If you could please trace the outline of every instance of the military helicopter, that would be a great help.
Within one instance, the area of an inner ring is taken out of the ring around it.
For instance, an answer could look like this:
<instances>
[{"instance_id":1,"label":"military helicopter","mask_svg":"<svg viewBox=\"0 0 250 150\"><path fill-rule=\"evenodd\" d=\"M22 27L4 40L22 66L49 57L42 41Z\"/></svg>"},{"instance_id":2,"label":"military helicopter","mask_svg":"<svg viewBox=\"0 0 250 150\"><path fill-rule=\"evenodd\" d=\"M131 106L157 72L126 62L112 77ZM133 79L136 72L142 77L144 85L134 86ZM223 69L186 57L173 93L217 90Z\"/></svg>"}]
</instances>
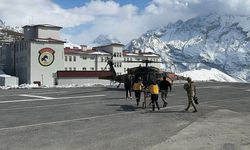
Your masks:
<instances>
[{"instance_id":1,"label":"military helicopter","mask_svg":"<svg viewBox=\"0 0 250 150\"><path fill-rule=\"evenodd\" d=\"M148 87L151 83L153 80L159 81L163 78L162 77L166 76L168 81L172 84L174 79L176 78L176 75L174 73L170 72L166 72L162 71L158 68L152 66L148 66L149 63L162 63L160 62L155 62L150 60L134 61L129 61L127 62L134 63L145 63L145 66L141 66L130 68L127 69L127 74L117 75L115 70L113 66L113 62L112 57L108 60L106 67L105 67L106 69L108 65L112 74L112 76L100 77L100 79L106 79L111 80L118 83L117 87L119 87L121 83L124 83L126 78L126 77L130 76L134 80L138 79L138 77L142 77L142 81L145 87Z\"/></svg>"}]
</instances>

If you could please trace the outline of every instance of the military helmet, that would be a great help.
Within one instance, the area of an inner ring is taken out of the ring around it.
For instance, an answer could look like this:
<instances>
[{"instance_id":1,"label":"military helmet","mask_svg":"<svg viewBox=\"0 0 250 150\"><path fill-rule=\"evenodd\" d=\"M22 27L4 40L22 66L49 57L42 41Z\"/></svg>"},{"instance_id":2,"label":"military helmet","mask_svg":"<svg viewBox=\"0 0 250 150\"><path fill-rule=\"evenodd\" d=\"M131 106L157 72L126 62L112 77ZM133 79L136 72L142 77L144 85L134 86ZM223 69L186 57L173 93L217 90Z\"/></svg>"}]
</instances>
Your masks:
<instances>
[{"instance_id":1,"label":"military helmet","mask_svg":"<svg viewBox=\"0 0 250 150\"><path fill-rule=\"evenodd\" d=\"M186 80L189 82L193 81L192 80L189 76Z\"/></svg>"}]
</instances>

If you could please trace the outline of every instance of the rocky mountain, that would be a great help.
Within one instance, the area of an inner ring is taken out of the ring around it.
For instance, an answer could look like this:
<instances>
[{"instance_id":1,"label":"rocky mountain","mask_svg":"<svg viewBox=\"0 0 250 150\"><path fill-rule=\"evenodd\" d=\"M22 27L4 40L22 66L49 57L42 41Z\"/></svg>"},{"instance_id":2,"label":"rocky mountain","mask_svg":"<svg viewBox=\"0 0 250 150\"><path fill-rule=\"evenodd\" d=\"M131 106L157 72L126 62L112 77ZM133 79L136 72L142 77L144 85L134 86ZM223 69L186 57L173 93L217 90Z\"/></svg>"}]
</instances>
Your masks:
<instances>
[{"instance_id":1,"label":"rocky mountain","mask_svg":"<svg viewBox=\"0 0 250 150\"><path fill-rule=\"evenodd\" d=\"M137 39L133 39L126 47L127 49L132 51L136 49L146 52L154 52L159 54L165 63L167 69L171 68L172 71L178 72L182 72L190 70L208 69L215 68L239 80L243 80L250 81L250 16L230 15L221 15L214 13L208 15L200 16L184 21L180 20L157 29L151 30L141 36Z\"/></svg>"},{"instance_id":2,"label":"rocky mountain","mask_svg":"<svg viewBox=\"0 0 250 150\"><path fill-rule=\"evenodd\" d=\"M108 45L114 43L121 43L119 40L108 35L102 35L104 34L100 35L95 39L91 45L93 46Z\"/></svg>"},{"instance_id":3,"label":"rocky mountain","mask_svg":"<svg viewBox=\"0 0 250 150\"><path fill-rule=\"evenodd\" d=\"M3 22L0 18L0 46L3 43L7 42L11 42L15 40L20 39L23 37L22 28L20 27L13 27L5 25L4 20Z\"/></svg>"}]
</instances>

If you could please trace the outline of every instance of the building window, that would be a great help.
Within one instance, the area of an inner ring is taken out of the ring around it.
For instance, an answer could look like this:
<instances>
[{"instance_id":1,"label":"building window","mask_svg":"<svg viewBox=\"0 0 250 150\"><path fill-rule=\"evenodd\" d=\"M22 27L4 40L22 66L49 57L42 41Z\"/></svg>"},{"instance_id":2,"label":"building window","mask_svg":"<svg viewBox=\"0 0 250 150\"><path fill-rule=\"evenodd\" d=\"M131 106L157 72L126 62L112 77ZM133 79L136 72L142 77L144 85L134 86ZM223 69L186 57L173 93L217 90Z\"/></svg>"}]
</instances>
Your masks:
<instances>
[{"instance_id":1,"label":"building window","mask_svg":"<svg viewBox=\"0 0 250 150\"><path fill-rule=\"evenodd\" d=\"M67 71L67 67L65 67L65 71Z\"/></svg>"},{"instance_id":2,"label":"building window","mask_svg":"<svg viewBox=\"0 0 250 150\"><path fill-rule=\"evenodd\" d=\"M76 56L73 56L73 60L75 63L76 59Z\"/></svg>"},{"instance_id":3,"label":"building window","mask_svg":"<svg viewBox=\"0 0 250 150\"><path fill-rule=\"evenodd\" d=\"M104 70L103 66L102 68L101 66L101 70Z\"/></svg>"},{"instance_id":4,"label":"building window","mask_svg":"<svg viewBox=\"0 0 250 150\"><path fill-rule=\"evenodd\" d=\"M90 57L91 61L92 60L96 59L94 57Z\"/></svg>"},{"instance_id":5,"label":"building window","mask_svg":"<svg viewBox=\"0 0 250 150\"><path fill-rule=\"evenodd\" d=\"M105 61L104 60L103 56L102 58L101 56L101 62Z\"/></svg>"},{"instance_id":6,"label":"building window","mask_svg":"<svg viewBox=\"0 0 250 150\"><path fill-rule=\"evenodd\" d=\"M87 58L88 57L84 57L83 55L82 59L86 60Z\"/></svg>"},{"instance_id":7,"label":"building window","mask_svg":"<svg viewBox=\"0 0 250 150\"><path fill-rule=\"evenodd\" d=\"M69 71L72 71L72 69L73 68L69 67Z\"/></svg>"},{"instance_id":8,"label":"building window","mask_svg":"<svg viewBox=\"0 0 250 150\"><path fill-rule=\"evenodd\" d=\"M86 71L86 67L83 67L82 70Z\"/></svg>"},{"instance_id":9,"label":"building window","mask_svg":"<svg viewBox=\"0 0 250 150\"><path fill-rule=\"evenodd\" d=\"M69 61L72 61L72 56L69 56Z\"/></svg>"},{"instance_id":10,"label":"building window","mask_svg":"<svg viewBox=\"0 0 250 150\"><path fill-rule=\"evenodd\" d=\"M65 56L65 61L67 61L67 56Z\"/></svg>"},{"instance_id":11,"label":"building window","mask_svg":"<svg viewBox=\"0 0 250 150\"><path fill-rule=\"evenodd\" d=\"M73 70L76 71L76 67L73 67Z\"/></svg>"},{"instance_id":12,"label":"building window","mask_svg":"<svg viewBox=\"0 0 250 150\"><path fill-rule=\"evenodd\" d=\"M92 71L95 69L92 67L89 69Z\"/></svg>"}]
</instances>

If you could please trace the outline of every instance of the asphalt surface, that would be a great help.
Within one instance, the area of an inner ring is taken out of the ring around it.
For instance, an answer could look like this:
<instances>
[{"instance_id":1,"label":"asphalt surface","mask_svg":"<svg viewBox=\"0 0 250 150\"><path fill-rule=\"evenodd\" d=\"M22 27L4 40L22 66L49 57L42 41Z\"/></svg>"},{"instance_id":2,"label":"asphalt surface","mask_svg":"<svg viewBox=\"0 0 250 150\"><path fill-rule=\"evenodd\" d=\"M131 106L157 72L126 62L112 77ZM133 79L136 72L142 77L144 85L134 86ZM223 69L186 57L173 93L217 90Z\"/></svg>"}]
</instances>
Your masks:
<instances>
[{"instance_id":1,"label":"asphalt surface","mask_svg":"<svg viewBox=\"0 0 250 150\"><path fill-rule=\"evenodd\" d=\"M250 84L238 83L197 83L199 102L197 113L192 113L192 106L189 112L184 111L187 101L186 93L183 89L183 84L174 84L173 90L168 96L168 106L159 111L151 112L151 106L147 105L147 109L137 108L135 104L135 100L125 100L125 92L122 88L102 87L70 88L28 89L0 90L0 150L115 150L172 149L250 149ZM163 105L159 98L160 106Z\"/></svg>"}]
</instances>

